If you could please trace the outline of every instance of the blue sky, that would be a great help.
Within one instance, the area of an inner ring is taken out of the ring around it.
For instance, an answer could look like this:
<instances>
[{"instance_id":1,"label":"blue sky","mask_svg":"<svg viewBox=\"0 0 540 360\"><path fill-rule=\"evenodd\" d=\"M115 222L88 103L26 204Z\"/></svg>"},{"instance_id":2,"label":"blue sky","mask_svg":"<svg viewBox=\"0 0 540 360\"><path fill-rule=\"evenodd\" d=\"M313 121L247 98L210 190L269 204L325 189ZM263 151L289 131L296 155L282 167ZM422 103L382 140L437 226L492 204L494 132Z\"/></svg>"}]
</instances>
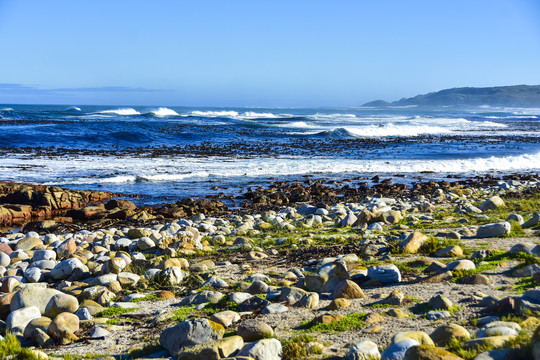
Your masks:
<instances>
[{"instance_id":1,"label":"blue sky","mask_svg":"<svg viewBox=\"0 0 540 360\"><path fill-rule=\"evenodd\" d=\"M219 106L354 106L376 99L392 100L451 87L540 84L540 0L464 0L442 1L425 0L337 1L296 0L252 1L172 1L0 0L0 103L24 103Z\"/></svg>"}]
</instances>

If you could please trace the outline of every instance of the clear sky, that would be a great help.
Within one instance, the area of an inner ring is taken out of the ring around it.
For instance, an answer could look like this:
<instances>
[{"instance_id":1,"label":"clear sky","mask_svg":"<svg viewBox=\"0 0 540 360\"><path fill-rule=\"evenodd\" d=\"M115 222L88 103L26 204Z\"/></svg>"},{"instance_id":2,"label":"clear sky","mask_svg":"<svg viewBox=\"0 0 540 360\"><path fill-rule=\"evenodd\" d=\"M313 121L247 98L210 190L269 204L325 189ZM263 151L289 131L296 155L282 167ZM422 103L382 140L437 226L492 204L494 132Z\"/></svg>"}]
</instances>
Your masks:
<instances>
[{"instance_id":1,"label":"clear sky","mask_svg":"<svg viewBox=\"0 0 540 360\"><path fill-rule=\"evenodd\" d=\"M192 1L80 0L0 0L0 103L107 104L144 105L227 106L354 106L376 99L394 100L451 87L540 84L540 0L382 0L378 1L358 0L275 0L271 1L243 0Z\"/></svg>"}]
</instances>

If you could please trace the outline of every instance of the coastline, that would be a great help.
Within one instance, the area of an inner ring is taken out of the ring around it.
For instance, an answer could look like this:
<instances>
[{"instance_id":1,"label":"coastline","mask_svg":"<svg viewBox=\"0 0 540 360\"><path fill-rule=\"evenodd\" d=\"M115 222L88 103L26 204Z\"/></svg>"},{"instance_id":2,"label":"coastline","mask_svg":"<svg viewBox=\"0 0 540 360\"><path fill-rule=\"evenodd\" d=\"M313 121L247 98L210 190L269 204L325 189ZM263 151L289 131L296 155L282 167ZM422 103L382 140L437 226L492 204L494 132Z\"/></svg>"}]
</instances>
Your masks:
<instances>
[{"instance_id":1,"label":"coastline","mask_svg":"<svg viewBox=\"0 0 540 360\"><path fill-rule=\"evenodd\" d=\"M138 207L125 198L115 199L119 194L1 183L8 200L25 199L32 212L43 208L42 199L50 199L56 210L40 214L54 214L62 221L34 220L19 232L5 232L0 238L0 249L2 293L0 297L0 315L25 346L39 345L39 354L69 355L106 354L119 358L139 357L192 358L203 355L213 343L211 339L201 340L205 346L176 348L168 339L176 339L176 328L208 321L220 343L232 345L231 354L246 352L253 346L268 346L289 360L299 351L306 356L344 358L348 353L368 351L353 345L369 338L381 351L392 352L398 335L407 339L421 339L435 351L468 359L490 347L501 347L515 356L525 355L529 348L540 313L535 287L540 286L540 211L540 176L535 173L518 173L501 177L489 176L400 184L398 179L372 178L373 186L354 178L328 185L309 177L300 182L277 182L266 188L254 186L240 194L231 194L239 206L232 209L217 199L188 199L156 207ZM436 335L450 326L457 327L464 335L461 343L448 342ZM14 325L14 313L35 307L34 320L25 325ZM41 303L51 301L62 298L58 315L39 310ZM62 333L51 330L60 321L70 322ZM489 326L510 334L499 340ZM475 331L484 342L490 346L476 347ZM262 331L261 335L246 335L254 327ZM35 297L46 286L48 294Z\"/></svg>"}]
</instances>

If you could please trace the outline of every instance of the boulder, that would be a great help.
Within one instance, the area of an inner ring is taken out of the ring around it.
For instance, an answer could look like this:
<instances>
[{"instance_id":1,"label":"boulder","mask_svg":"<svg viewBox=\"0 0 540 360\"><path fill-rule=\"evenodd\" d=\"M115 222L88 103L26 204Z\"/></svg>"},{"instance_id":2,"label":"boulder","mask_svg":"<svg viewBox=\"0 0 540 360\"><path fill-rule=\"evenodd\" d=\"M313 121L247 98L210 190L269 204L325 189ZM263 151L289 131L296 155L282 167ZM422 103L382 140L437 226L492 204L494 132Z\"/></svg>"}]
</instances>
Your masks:
<instances>
[{"instance_id":1,"label":"boulder","mask_svg":"<svg viewBox=\"0 0 540 360\"><path fill-rule=\"evenodd\" d=\"M29 307L21 308L11 312L7 317L6 322L6 326L9 331L14 334L23 334L26 327L29 322L33 320L41 317L39 309L35 306L31 306Z\"/></svg>"},{"instance_id":2,"label":"boulder","mask_svg":"<svg viewBox=\"0 0 540 360\"><path fill-rule=\"evenodd\" d=\"M471 336L468 330L459 325L455 324L448 324L438 327L430 336L431 338L437 346L446 346L450 341L454 339L460 341L468 340Z\"/></svg>"},{"instance_id":3,"label":"boulder","mask_svg":"<svg viewBox=\"0 0 540 360\"><path fill-rule=\"evenodd\" d=\"M346 360L377 360L381 358L381 355L376 344L369 340L364 340L351 347L349 351Z\"/></svg>"},{"instance_id":4,"label":"boulder","mask_svg":"<svg viewBox=\"0 0 540 360\"><path fill-rule=\"evenodd\" d=\"M512 228L511 224L505 221L504 222L482 225L477 228L476 234L475 238L484 238L497 237L505 235L510 233Z\"/></svg>"},{"instance_id":5,"label":"boulder","mask_svg":"<svg viewBox=\"0 0 540 360\"><path fill-rule=\"evenodd\" d=\"M247 320L241 323L238 328L237 333L240 336L247 342L250 342L266 338L271 338L274 334L273 328L261 320L251 319L252 320Z\"/></svg>"},{"instance_id":6,"label":"boulder","mask_svg":"<svg viewBox=\"0 0 540 360\"><path fill-rule=\"evenodd\" d=\"M160 334L160 345L166 349L171 355L176 356L183 348L190 347L208 342L213 340L222 339L224 332L224 327L206 319L199 318L197 319L187 320L166 329Z\"/></svg>"},{"instance_id":7,"label":"boulder","mask_svg":"<svg viewBox=\"0 0 540 360\"><path fill-rule=\"evenodd\" d=\"M495 210L501 207L504 207L505 205L504 201L498 196L493 196L486 200L481 204L478 206L482 211L491 210Z\"/></svg>"},{"instance_id":8,"label":"boulder","mask_svg":"<svg viewBox=\"0 0 540 360\"><path fill-rule=\"evenodd\" d=\"M333 293L332 296L333 299L341 298L350 299L365 298L365 295L359 286L354 282L350 280L344 280L338 284Z\"/></svg>"},{"instance_id":9,"label":"boulder","mask_svg":"<svg viewBox=\"0 0 540 360\"><path fill-rule=\"evenodd\" d=\"M403 253L408 254L413 254L417 253L420 248L430 239L425 235L419 232L413 232L406 237L399 245Z\"/></svg>"},{"instance_id":10,"label":"boulder","mask_svg":"<svg viewBox=\"0 0 540 360\"><path fill-rule=\"evenodd\" d=\"M282 346L279 340L273 338L271 339L264 339L245 345L238 354L237 357L246 356L244 357L249 357L255 360L281 360L283 355Z\"/></svg>"}]
</instances>

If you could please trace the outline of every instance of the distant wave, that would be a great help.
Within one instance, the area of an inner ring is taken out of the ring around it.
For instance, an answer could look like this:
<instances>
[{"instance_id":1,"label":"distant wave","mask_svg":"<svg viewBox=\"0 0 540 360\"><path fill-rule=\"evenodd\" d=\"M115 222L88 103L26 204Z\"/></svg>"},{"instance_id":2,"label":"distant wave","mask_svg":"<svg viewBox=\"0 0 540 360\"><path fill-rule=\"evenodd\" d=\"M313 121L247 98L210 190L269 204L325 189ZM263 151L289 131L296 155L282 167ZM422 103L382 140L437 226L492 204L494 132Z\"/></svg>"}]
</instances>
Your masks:
<instances>
[{"instance_id":1,"label":"distant wave","mask_svg":"<svg viewBox=\"0 0 540 360\"><path fill-rule=\"evenodd\" d=\"M350 131L345 128L336 128L338 129L323 131L316 134L316 135L331 139L353 139L359 137Z\"/></svg>"},{"instance_id":2,"label":"distant wave","mask_svg":"<svg viewBox=\"0 0 540 360\"><path fill-rule=\"evenodd\" d=\"M272 119L289 118L294 118L295 116L291 114L282 114L266 113L262 113L250 111L242 113L235 111L193 111L188 114L189 116L204 117L211 117L209 118L221 117L240 120Z\"/></svg>"},{"instance_id":3,"label":"distant wave","mask_svg":"<svg viewBox=\"0 0 540 360\"><path fill-rule=\"evenodd\" d=\"M290 122L282 123L274 125L274 126L278 127L289 128L297 128L301 129L304 128L308 129L310 128L314 128L315 126L304 121L294 121Z\"/></svg>"},{"instance_id":4,"label":"distant wave","mask_svg":"<svg viewBox=\"0 0 540 360\"><path fill-rule=\"evenodd\" d=\"M77 180L71 181L80 184L95 183L112 184L135 183L155 182L178 181L193 178L205 178L211 175L207 172L189 172L191 173L173 174L166 174L144 175L117 175L108 177L104 177L97 179L95 177L91 178L82 178Z\"/></svg>"},{"instance_id":5,"label":"distant wave","mask_svg":"<svg viewBox=\"0 0 540 360\"><path fill-rule=\"evenodd\" d=\"M192 116L203 117L237 117L239 113L235 111L193 111L188 114Z\"/></svg>"},{"instance_id":6,"label":"distant wave","mask_svg":"<svg viewBox=\"0 0 540 360\"><path fill-rule=\"evenodd\" d=\"M162 117L175 116L179 116L179 114L175 111L171 109L165 107L161 107L156 110L151 111L147 114L157 117Z\"/></svg>"},{"instance_id":7,"label":"distant wave","mask_svg":"<svg viewBox=\"0 0 540 360\"><path fill-rule=\"evenodd\" d=\"M395 125L391 123L383 125L374 125L355 127L342 127L330 130L320 132L317 135L335 139L348 139L358 137L376 137L399 136L411 137L426 134L443 134L453 132L450 129L442 127L421 125L417 126L411 125Z\"/></svg>"},{"instance_id":8,"label":"distant wave","mask_svg":"<svg viewBox=\"0 0 540 360\"><path fill-rule=\"evenodd\" d=\"M340 113L326 114L317 113L315 114L305 116L307 117L314 120L340 119L354 119L358 117L354 114L342 114Z\"/></svg>"},{"instance_id":9,"label":"distant wave","mask_svg":"<svg viewBox=\"0 0 540 360\"><path fill-rule=\"evenodd\" d=\"M2 108L1 110L0 108L0 112L12 112L15 110L11 108Z\"/></svg>"},{"instance_id":10,"label":"distant wave","mask_svg":"<svg viewBox=\"0 0 540 360\"><path fill-rule=\"evenodd\" d=\"M97 114L114 114L124 116L136 115L140 115L140 112L139 112L132 108L122 108L120 109L106 110L97 112Z\"/></svg>"},{"instance_id":11,"label":"distant wave","mask_svg":"<svg viewBox=\"0 0 540 360\"><path fill-rule=\"evenodd\" d=\"M78 107L74 106L71 106L67 108L66 107L65 111L70 112L77 111L75 112L79 112L82 110Z\"/></svg>"}]
</instances>

